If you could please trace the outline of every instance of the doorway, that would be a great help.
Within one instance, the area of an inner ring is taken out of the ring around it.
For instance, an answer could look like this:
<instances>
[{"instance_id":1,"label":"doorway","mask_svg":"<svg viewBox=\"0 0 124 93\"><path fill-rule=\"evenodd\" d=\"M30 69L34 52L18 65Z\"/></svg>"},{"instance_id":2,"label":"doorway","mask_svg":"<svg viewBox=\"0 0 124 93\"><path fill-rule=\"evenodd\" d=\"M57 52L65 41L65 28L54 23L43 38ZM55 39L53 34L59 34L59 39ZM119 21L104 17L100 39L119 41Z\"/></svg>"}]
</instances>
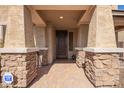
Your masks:
<instances>
[{"instance_id":1,"label":"doorway","mask_svg":"<svg viewBox=\"0 0 124 93\"><path fill-rule=\"evenodd\" d=\"M56 58L59 59L67 59L68 58L67 53L67 31L65 30L57 30L56 33Z\"/></svg>"}]
</instances>

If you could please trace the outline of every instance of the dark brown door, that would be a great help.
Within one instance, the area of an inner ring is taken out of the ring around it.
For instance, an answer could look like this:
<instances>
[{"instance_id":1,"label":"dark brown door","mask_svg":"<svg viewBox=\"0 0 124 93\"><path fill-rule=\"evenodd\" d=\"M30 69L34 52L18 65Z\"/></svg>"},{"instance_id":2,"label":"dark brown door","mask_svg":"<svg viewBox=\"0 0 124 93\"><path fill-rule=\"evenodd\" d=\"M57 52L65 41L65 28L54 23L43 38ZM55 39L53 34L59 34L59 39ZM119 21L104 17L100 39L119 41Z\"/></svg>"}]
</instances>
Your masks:
<instances>
[{"instance_id":1,"label":"dark brown door","mask_svg":"<svg viewBox=\"0 0 124 93\"><path fill-rule=\"evenodd\" d=\"M56 58L67 58L67 31L56 31Z\"/></svg>"}]
</instances>

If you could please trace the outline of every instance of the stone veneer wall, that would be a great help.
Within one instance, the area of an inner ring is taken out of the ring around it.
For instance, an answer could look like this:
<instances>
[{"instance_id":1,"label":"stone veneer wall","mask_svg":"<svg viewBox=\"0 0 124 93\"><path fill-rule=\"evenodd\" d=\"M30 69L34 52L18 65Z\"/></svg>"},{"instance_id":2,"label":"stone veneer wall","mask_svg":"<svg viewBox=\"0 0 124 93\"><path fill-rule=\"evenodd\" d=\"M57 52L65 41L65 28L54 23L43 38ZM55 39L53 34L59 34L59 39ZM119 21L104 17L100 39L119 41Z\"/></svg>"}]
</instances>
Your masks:
<instances>
[{"instance_id":1,"label":"stone veneer wall","mask_svg":"<svg viewBox=\"0 0 124 93\"><path fill-rule=\"evenodd\" d=\"M120 59L120 72L119 77L120 83L120 87L124 88L124 59Z\"/></svg>"},{"instance_id":2,"label":"stone veneer wall","mask_svg":"<svg viewBox=\"0 0 124 93\"><path fill-rule=\"evenodd\" d=\"M32 52L34 53L21 53L23 54L18 53L14 54L15 53L8 54L10 53L5 54L1 54L1 79L3 75L6 72L11 72L13 74L14 78L14 83L13 81L12 85L9 86L5 85L2 81L2 87L27 87L36 76L37 74L36 63L36 59L37 55L36 52Z\"/></svg>"},{"instance_id":3,"label":"stone veneer wall","mask_svg":"<svg viewBox=\"0 0 124 93\"><path fill-rule=\"evenodd\" d=\"M105 53L98 53L86 52L85 69L85 73L88 78L92 83L95 87L106 87L104 86L111 87L119 87L119 61L118 56L117 54Z\"/></svg>"},{"instance_id":4,"label":"stone veneer wall","mask_svg":"<svg viewBox=\"0 0 124 93\"><path fill-rule=\"evenodd\" d=\"M48 50L41 50L38 52L39 56L39 64L42 64L44 67L44 65L48 65Z\"/></svg>"},{"instance_id":5,"label":"stone veneer wall","mask_svg":"<svg viewBox=\"0 0 124 93\"><path fill-rule=\"evenodd\" d=\"M120 68L120 73L119 77L120 87L124 88L124 68Z\"/></svg>"},{"instance_id":6,"label":"stone veneer wall","mask_svg":"<svg viewBox=\"0 0 124 93\"><path fill-rule=\"evenodd\" d=\"M82 68L85 62L85 51L81 50L76 50L76 63L79 68Z\"/></svg>"},{"instance_id":7,"label":"stone veneer wall","mask_svg":"<svg viewBox=\"0 0 124 93\"><path fill-rule=\"evenodd\" d=\"M1 79L1 76L0 76L0 89L2 86L1 87L2 79ZM0 63L0 75L1 75L1 63ZM0 60L1 60L1 56L0 56ZM1 62L1 61L0 62Z\"/></svg>"}]
</instances>

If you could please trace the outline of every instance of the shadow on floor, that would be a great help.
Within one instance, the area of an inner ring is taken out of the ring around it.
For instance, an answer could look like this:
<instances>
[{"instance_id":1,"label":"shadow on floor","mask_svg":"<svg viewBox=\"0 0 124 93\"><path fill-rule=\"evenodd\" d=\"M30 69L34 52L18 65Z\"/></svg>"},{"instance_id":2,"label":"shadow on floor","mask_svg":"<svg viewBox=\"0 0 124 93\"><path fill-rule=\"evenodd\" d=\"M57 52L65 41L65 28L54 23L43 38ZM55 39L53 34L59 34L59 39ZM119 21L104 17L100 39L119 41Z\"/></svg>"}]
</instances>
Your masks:
<instances>
[{"instance_id":1,"label":"shadow on floor","mask_svg":"<svg viewBox=\"0 0 124 93\"><path fill-rule=\"evenodd\" d=\"M39 81L40 78L44 76L42 75L48 74L50 70L50 69L52 66L53 65L49 65L47 66L43 66L40 68L38 70L36 78L28 85L28 88L32 86L32 85L38 81Z\"/></svg>"},{"instance_id":2,"label":"shadow on floor","mask_svg":"<svg viewBox=\"0 0 124 93\"><path fill-rule=\"evenodd\" d=\"M38 69L37 76L28 86L29 89L35 82L36 84L37 80L38 82L40 78L41 78L46 74L48 74L51 68L54 64L62 64L60 63L64 64L62 63L67 64L72 64L73 63L74 65L75 61L70 59L71 60L63 59L56 59L53 63L53 64L45 66L42 66L42 67Z\"/></svg>"}]
</instances>

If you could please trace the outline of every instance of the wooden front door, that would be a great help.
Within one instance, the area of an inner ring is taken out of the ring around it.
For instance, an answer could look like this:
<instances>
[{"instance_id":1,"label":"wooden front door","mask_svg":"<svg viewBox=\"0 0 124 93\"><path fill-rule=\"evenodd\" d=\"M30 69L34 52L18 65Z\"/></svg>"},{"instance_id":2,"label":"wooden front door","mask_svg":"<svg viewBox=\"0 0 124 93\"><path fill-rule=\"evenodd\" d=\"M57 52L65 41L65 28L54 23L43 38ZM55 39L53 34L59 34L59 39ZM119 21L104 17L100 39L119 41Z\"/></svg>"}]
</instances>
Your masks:
<instances>
[{"instance_id":1,"label":"wooden front door","mask_svg":"<svg viewBox=\"0 0 124 93\"><path fill-rule=\"evenodd\" d=\"M56 31L56 58L67 58L67 31Z\"/></svg>"}]
</instances>

